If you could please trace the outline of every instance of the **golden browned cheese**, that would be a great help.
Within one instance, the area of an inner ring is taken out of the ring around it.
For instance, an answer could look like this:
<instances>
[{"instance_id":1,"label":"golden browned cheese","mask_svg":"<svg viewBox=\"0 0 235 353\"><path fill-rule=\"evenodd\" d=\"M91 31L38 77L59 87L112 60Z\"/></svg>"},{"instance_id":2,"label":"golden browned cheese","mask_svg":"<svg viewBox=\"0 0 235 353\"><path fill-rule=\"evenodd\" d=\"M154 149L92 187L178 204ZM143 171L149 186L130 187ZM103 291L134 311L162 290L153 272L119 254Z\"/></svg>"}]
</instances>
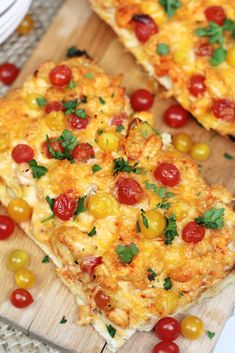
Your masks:
<instances>
[{"instance_id":1,"label":"golden browned cheese","mask_svg":"<svg viewBox=\"0 0 235 353\"><path fill-rule=\"evenodd\" d=\"M26 233L40 245L52 258L59 268L58 274L77 296L82 298L79 323L87 324L97 319L98 314L102 321L116 328L115 341L126 335L122 330L140 328L160 316L172 314L182 306L195 302L201 294L232 273L235 261L233 248L235 217L228 205L233 197L221 186L208 186L201 177L194 162L179 154L165 138L152 128L151 113L136 113L133 119L125 93L125 89L120 86L120 76L111 78L89 60L80 58L59 63L69 67L72 73L72 85L61 88L51 85L49 74L56 65L52 62L42 64L36 74L28 79L22 88L0 100L0 121L1 141L5 146L0 153L0 169L1 173L0 194L1 202L6 206L15 197L25 199L33 209L32 220L21 224ZM47 137L60 137L67 129L80 146L87 143L94 148L94 157L84 161L50 158L44 149ZM182 228L208 210L224 208L224 225L215 229L205 228L205 238L197 244L185 242L182 238ZM75 110L82 109L86 112L88 123L84 129L73 129L69 123L71 116L67 110L48 118L45 106L27 106L31 94L44 99L46 105L50 102L59 102L66 107L69 101L81 102ZM76 201L84 199L84 207L82 212L65 221L57 217L51 217L53 210L45 198L57 199L63 193L71 194ZM48 169L39 179L33 177L31 168L28 163L17 164L12 157L12 149L19 144L26 144L32 147L37 164ZM140 184L141 196L135 204L130 205L120 202L117 193L118 185L123 178L130 178ZM166 187L154 178L154 169L163 162L171 163L180 171L180 181L176 186ZM147 219L150 230L143 222L144 211L147 218L149 210L156 212L164 227L172 221L172 241L167 243L166 228L157 235L151 231L153 219ZM93 256L102 258L91 274L84 270L84 260ZM126 261L117 251L120 245L137 249ZM108 305L101 308L96 300L99 290L109 299ZM130 167L115 172L114 167L119 157ZM100 332L107 338L107 330L105 324ZM112 124L119 119L122 127Z\"/></svg>"},{"instance_id":2,"label":"golden browned cheese","mask_svg":"<svg viewBox=\"0 0 235 353\"><path fill-rule=\"evenodd\" d=\"M235 6L230 0L223 0L219 2L208 0L183 0L168 4L169 13L160 2L155 0L130 0L124 1L108 0L91 0L94 10L108 23L112 26L125 46L134 54L138 62L143 65L148 72L155 77L169 90L167 96L173 95L183 107L192 113L205 128L217 130L221 135L235 135L235 91L233 79L235 72L235 44L234 40L235 16ZM225 13L227 20L231 21L230 30L226 29L223 31L221 26L212 23L211 36L207 35L201 36L197 35L197 29L208 29L210 24L205 15L205 11L209 6L219 5ZM135 35L135 23L132 17L136 15L146 15L151 17L157 27L157 33L152 34L147 41L141 42ZM200 75L204 77L205 92L196 96L189 92L190 78L196 75ZM222 118L218 108L213 108L215 102L222 99L229 101L229 108L223 105L224 113ZM167 45L168 52L164 54L158 51L158 45ZM208 54L200 55L200 47L206 45L209 49ZM224 55L216 52L221 46L225 50ZM215 33L220 33L220 39L216 38Z\"/></svg>"}]
</instances>

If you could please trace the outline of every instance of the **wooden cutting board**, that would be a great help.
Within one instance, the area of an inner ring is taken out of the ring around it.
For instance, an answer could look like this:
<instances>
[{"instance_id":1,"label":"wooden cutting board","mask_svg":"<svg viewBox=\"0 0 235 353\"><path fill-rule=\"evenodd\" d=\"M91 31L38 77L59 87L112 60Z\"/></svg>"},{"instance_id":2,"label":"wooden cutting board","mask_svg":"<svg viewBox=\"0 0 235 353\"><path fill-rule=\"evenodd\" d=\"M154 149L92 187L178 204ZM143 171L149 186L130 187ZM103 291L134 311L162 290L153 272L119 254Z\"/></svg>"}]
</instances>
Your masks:
<instances>
[{"instance_id":1,"label":"wooden cutting board","mask_svg":"<svg viewBox=\"0 0 235 353\"><path fill-rule=\"evenodd\" d=\"M80 353L108 353L104 340L96 333L92 327L80 327L76 325L77 308L73 296L60 282L56 277L54 268L52 264L42 263L44 255L18 228L14 235L8 241L0 242L0 278L1 282L0 291L0 318L12 323L32 336L51 343L62 349ZM137 88L146 87L155 90L156 94L161 93L162 89L148 77L146 73L135 62L132 56L128 54L119 42L114 34L92 11L87 0L67 0L64 4L44 37L23 69L15 86L20 86L27 75L33 72L41 62L50 59L57 61L65 57L66 49L73 45L86 50L95 61L110 74L124 72L124 84L127 88L128 93ZM228 160L224 158L224 153L229 153L235 157L235 144L228 139L223 138L212 132L207 132L192 120L183 130L189 132L195 141L204 141L210 144L212 154L208 161L201 163L200 167L203 175L209 183L220 183L226 186L235 194L235 187L234 178L235 160ZM214 331L216 335L213 340L209 340L206 334L200 340L192 342L182 339L178 340L182 353L211 353L225 322L228 318L235 302L235 283L225 289L223 293L211 300L195 306L189 311L202 317L207 330ZM35 301L28 309L20 310L13 307L9 302L9 295L14 287L13 274L6 269L6 255L16 247L30 252L31 258L30 268L37 274L38 282L36 288L32 290ZM150 353L157 340L153 333L136 333L119 352L124 353ZM169 131L174 133L162 123L162 114L165 109L172 101L160 99L157 95L152 110L156 118L155 125L161 131ZM59 323L64 315L67 321L64 325Z\"/></svg>"}]
</instances>

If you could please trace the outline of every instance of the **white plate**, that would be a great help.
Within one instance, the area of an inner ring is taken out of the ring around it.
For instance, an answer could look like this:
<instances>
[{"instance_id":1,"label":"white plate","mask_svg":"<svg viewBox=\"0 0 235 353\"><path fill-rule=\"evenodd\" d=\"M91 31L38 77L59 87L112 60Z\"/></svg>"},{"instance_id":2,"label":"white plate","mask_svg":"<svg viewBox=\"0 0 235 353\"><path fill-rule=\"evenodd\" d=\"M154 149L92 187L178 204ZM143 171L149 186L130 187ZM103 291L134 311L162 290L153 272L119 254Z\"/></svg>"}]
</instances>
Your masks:
<instances>
[{"instance_id":1,"label":"white plate","mask_svg":"<svg viewBox=\"0 0 235 353\"><path fill-rule=\"evenodd\" d=\"M9 11L7 10L12 6L13 6L14 3L18 1L19 0L1 0L0 3L0 15L2 15L5 11Z\"/></svg>"},{"instance_id":2,"label":"white plate","mask_svg":"<svg viewBox=\"0 0 235 353\"><path fill-rule=\"evenodd\" d=\"M0 16L0 28L5 25L11 20L13 16L18 13L20 16L20 13L24 13L25 11L25 6L28 2L28 0L18 0L10 7L8 11L4 12L4 14Z\"/></svg>"}]
</instances>

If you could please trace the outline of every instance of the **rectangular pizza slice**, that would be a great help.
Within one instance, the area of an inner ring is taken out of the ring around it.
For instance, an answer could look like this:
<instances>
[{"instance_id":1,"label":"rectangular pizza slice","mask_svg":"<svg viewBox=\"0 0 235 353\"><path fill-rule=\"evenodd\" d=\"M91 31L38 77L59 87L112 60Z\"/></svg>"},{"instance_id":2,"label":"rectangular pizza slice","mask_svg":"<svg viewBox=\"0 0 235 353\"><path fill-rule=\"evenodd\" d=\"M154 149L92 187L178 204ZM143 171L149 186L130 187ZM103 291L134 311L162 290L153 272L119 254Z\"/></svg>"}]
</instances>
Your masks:
<instances>
[{"instance_id":1,"label":"rectangular pizza slice","mask_svg":"<svg viewBox=\"0 0 235 353\"><path fill-rule=\"evenodd\" d=\"M168 90L168 96L173 95L184 108L191 112L194 117L206 128L215 130L223 135L235 135L235 87L233 79L235 72L235 7L232 1L228 0L215 1L203 0L91 0L94 9L114 30L129 51L134 54L138 62Z\"/></svg>"},{"instance_id":2,"label":"rectangular pizza slice","mask_svg":"<svg viewBox=\"0 0 235 353\"><path fill-rule=\"evenodd\" d=\"M0 198L10 217L22 227L27 235L41 247L55 263L59 277L73 292L79 305L79 324L93 324L97 331L107 340L109 349L114 352L137 330L150 330L158 318L175 313L206 296L212 295L220 288L234 278L235 253L234 248L234 236L235 216L230 206L232 196L221 186L209 186L201 177L195 163L174 150L168 134L159 134L152 126L152 114L147 112L131 113L124 88L120 86L121 76L109 77L88 59L80 57L57 64L50 62L41 65L32 77L28 78L22 88L11 93L0 101Z\"/></svg>"}]
</instances>

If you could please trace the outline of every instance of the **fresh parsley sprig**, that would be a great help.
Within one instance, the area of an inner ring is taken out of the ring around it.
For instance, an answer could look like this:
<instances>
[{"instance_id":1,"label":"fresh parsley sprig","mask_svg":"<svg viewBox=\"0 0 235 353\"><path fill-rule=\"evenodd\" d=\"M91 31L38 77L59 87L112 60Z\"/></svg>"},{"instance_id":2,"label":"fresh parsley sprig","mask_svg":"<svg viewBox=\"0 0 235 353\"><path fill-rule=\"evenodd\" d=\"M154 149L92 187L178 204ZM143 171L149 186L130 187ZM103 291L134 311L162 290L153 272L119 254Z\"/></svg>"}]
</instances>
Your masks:
<instances>
[{"instance_id":1,"label":"fresh parsley sprig","mask_svg":"<svg viewBox=\"0 0 235 353\"><path fill-rule=\"evenodd\" d=\"M204 213L202 216L195 219L195 222L200 225L204 225L207 229L221 229L224 225L224 213L225 209L223 208L218 209L214 208L212 208Z\"/></svg>"},{"instance_id":2,"label":"fresh parsley sprig","mask_svg":"<svg viewBox=\"0 0 235 353\"><path fill-rule=\"evenodd\" d=\"M131 263L132 260L135 255L137 255L138 251L139 251L138 247L134 244L126 245L119 244L116 249L115 252L116 252L118 256L120 261L123 263Z\"/></svg>"},{"instance_id":3,"label":"fresh parsley sprig","mask_svg":"<svg viewBox=\"0 0 235 353\"><path fill-rule=\"evenodd\" d=\"M60 160L68 159L71 163L75 163L73 157L71 153L73 150L78 144L77 137L72 135L70 131L68 130L64 130L61 136L56 139L50 140L50 139L47 135L48 149L48 150L52 158ZM64 151L62 152L59 151L55 151L52 146L56 142L60 142L62 147Z\"/></svg>"},{"instance_id":4,"label":"fresh parsley sprig","mask_svg":"<svg viewBox=\"0 0 235 353\"><path fill-rule=\"evenodd\" d=\"M172 278L168 277L164 280L164 282L163 286L165 290L170 290L171 289L173 285L172 284L171 279Z\"/></svg>"},{"instance_id":5,"label":"fresh parsley sprig","mask_svg":"<svg viewBox=\"0 0 235 353\"><path fill-rule=\"evenodd\" d=\"M176 220L175 215L172 213L168 219L166 216L167 224L167 225L163 233L165 237L165 244L168 245L172 244L175 237L179 236L177 229Z\"/></svg>"},{"instance_id":6,"label":"fresh parsley sprig","mask_svg":"<svg viewBox=\"0 0 235 353\"><path fill-rule=\"evenodd\" d=\"M46 198L45 198L52 212L52 214L48 217L40 222L42 223L47 222L47 221L52 219L55 218L54 210L53 210L55 202L55 198L51 198L51 197L47 195Z\"/></svg>"},{"instance_id":7,"label":"fresh parsley sprig","mask_svg":"<svg viewBox=\"0 0 235 353\"><path fill-rule=\"evenodd\" d=\"M82 196L84 197L79 197L77 203L77 209L75 211L74 215L77 216L84 212L86 212L86 208L85 204L86 196Z\"/></svg>"},{"instance_id":8,"label":"fresh parsley sprig","mask_svg":"<svg viewBox=\"0 0 235 353\"><path fill-rule=\"evenodd\" d=\"M150 281L154 281L157 275L157 273L156 273L150 268L147 269L148 275L149 282Z\"/></svg>"},{"instance_id":9,"label":"fresh parsley sprig","mask_svg":"<svg viewBox=\"0 0 235 353\"><path fill-rule=\"evenodd\" d=\"M177 0L160 0L159 2L163 7L166 13L169 18L173 17L176 12L181 6L181 1Z\"/></svg>"},{"instance_id":10,"label":"fresh parsley sprig","mask_svg":"<svg viewBox=\"0 0 235 353\"><path fill-rule=\"evenodd\" d=\"M121 158L115 159L114 162L114 170L113 174L114 176L118 174L120 172L132 173L139 174L145 174L145 172L144 168L140 167L138 167L139 163L140 162L136 162L134 165L130 165L129 161L124 159L122 156Z\"/></svg>"},{"instance_id":11,"label":"fresh parsley sprig","mask_svg":"<svg viewBox=\"0 0 235 353\"><path fill-rule=\"evenodd\" d=\"M74 114L83 119L85 119L87 116L86 111L82 108L78 108L79 104L88 102L87 101L87 97L85 96L83 96L80 100L77 98L73 100L69 100L69 101L63 103L65 110L65 115L72 114Z\"/></svg>"},{"instance_id":12,"label":"fresh parsley sprig","mask_svg":"<svg viewBox=\"0 0 235 353\"><path fill-rule=\"evenodd\" d=\"M33 178L38 179L39 179L47 173L48 169L46 167L42 166L40 166L38 165L36 160L35 159L31 159L33 160L29 161L29 166L31 167L32 171Z\"/></svg>"}]
</instances>

